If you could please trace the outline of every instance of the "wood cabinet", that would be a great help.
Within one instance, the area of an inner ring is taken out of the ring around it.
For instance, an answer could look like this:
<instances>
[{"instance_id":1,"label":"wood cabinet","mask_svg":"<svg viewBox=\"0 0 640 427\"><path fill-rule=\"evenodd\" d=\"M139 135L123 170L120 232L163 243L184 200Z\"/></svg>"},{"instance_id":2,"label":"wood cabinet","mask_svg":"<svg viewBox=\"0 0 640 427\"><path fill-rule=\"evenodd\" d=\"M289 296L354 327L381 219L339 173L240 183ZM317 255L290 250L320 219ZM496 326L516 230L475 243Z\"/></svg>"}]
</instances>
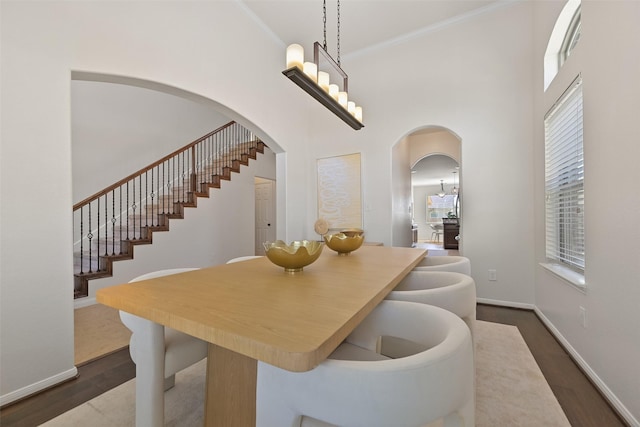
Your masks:
<instances>
[{"instance_id":1,"label":"wood cabinet","mask_svg":"<svg viewBox=\"0 0 640 427\"><path fill-rule=\"evenodd\" d=\"M443 243L444 249L458 249L458 241L456 238L459 234L459 223L457 218L443 218Z\"/></svg>"}]
</instances>

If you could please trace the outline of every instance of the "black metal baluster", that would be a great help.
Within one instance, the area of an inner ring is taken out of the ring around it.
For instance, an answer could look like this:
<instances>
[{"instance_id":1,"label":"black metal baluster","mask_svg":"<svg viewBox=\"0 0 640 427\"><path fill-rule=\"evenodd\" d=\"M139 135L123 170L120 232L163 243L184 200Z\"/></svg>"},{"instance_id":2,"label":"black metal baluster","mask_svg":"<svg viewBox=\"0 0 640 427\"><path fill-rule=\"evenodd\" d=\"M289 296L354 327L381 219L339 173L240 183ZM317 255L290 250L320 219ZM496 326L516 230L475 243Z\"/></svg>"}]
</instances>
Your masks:
<instances>
[{"instance_id":1,"label":"black metal baluster","mask_svg":"<svg viewBox=\"0 0 640 427\"><path fill-rule=\"evenodd\" d=\"M221 161L221 155L220 140L221 136L219 132L218 134L217 132L215 140L216 159L216 163L215 170L216 168L216 173L220 178L221 174L221 169L220 165Z\"/></svg>"},{"instance_id":2,"label":"black metal baluster","mask_svg":"<svg viewBox=\"0 0 640 427\"><path fill-rule=\"evenodd\" d=\"M224 148L225 156L225 161L224 166L230 168L231 164L230 163L230 156L231 158L230 149L230 142L229 144L230 136L230 128L226 128L228 129L225 129L225 150Z\"/></svg>"},{"instance_id":3,"label":"black metal baluster","mask_svg":"<svg viewBox=\"0 0 640 427\"><path fill-rule=\"evenodd\" d=\"M148 172L147 170L144 175L145 177L145 227L149 228L148 217L148 206L149 208L148 199Z\"/></svg>"},{"instance_id":4,"label":"black metal baluster","mask_svg":"<svg viewBox=\"0 0 640 427\"><path fill-rule=\"evenodd\" d=\"M171 196L172 189L171 178L170 173L171 175L169 160L167 160L163 162L163 171L166 164L166 183L165 183L167 194L167 209L166 211L167 215L171 214L173 211Z\"/></svg>"},{"instance_id":5,"label":"black metal baluster","mask_svg":"<svg viewBox=\"0 0 640 427\"><path fill-rule=\"evenodd\" d=\"M119 189L119 246L120 250L119 254L122 255L122 218L123 214L122 207L122 186L120 186Z\"/></svg>"},{"instance_id":6,"label":"black metal baluster","mask_svg":"<svg viewBox=\"0 0 640 427\"><path fill-rule=\"evenodd\" d=\"M172 189L171 193L172 205L172 213L175 213L176 204L175 195L176 178L175 175L175 156L169 160L171 164L171 168L172 170L171 175Z\"/></svg>"},{"instance_id":7,"label":"black metal baluster","mask_svg":"<svg viewBox=\"0 0 640 427\"><path fill-rule=\"evenodd\" d=\"M233 133L232 140L232 149L234 153L233 155L233 159L239 162L240 158L240 157L238 153L238 129L235 123L232 127L232 135Z\"/></svg>"},{"instance_id":8,"label":"black metal baluster","mask_svg":"<svg viewBox=\"0 0 640 427\"><path fill-rule=\"evenodd\" d=\"M142 226L142 176L138 176L139 184L139 197L138 195L139 201L139 207L140 211L138 215L139 221L139 227L140 239L143 239Z\"/></svg>"},{"instance_id":9,"label":"black metal baluster","mask_svg":"<svg viewBox=\"0 0 640 427\"><path fill-rule=\"evenodd\" d=\"M156 168L151 169L151 191L150 195L151 199L151 215L152 221L151 226L155 226L160 224L156 221L155 210L155 206L154 201L155 197L154 178L154 170Z\"/></svg>"},{"instance_id":10,"label":"black metal baluster","mask_svg":"<svg viewBox=\"0 0 640 427\"><path fill-rule=\"evenodd\" d=\"M108 228L107 224L108 210L108 200L106 194L104 197L104 206L105 210L104 215L105 224L104 229L105 229L104 238L105 251L104 255L108 257ZM100 221L98 221L98 231L100 227L101 226Z\"/></svg>"},{"instance_id":11,"label":"black metal baluster","mask_svg":"<svg viewBox=\"0 0 640 427\"><path fill-rule=\"evenodd\" d=\"M162 198L161 187L160 165L156 165L154 168L155 172L155 197L157 197L155 211L156 220L159 227L161 223L160 219L161 209L161 205L165 202Z\"/></svg>"},{"instance_id":12,"label":"black metal baluster","mask_svg":"<svg viewBox=\"0 0 640 427\"><path fill-rule=\"evenodd\" d=\"M221 134L221 145L220 150L221 160L220 165L221 175L225 174L224 173L224 169L226 165L226 137L227 129L224 129Z\"/></svg>"},{"instance_id":13,"label":"black metal baluster","mask_svg":"<svg viewBox=\"0 0 640 427\"><path fill-rule=\"evenodd\" d=\"M115 234L115 225L116 221L115 212L115 189L113 189L112 192L112 216L111 220L112 224L112 255L115 255L115 239L116 241Z\"/></svg>"},{"instance_id":14,"label":"black metal baluster","mask_svg":"<svg viewBox=\"0 0 640 427\"><path fill-rule=\"evenodd\" d=\"M209 180L208 176L209 164L209 156L208 147L206 143L206 139L202 141L198 144L201 146L204 153L203 172L203 182L208 184Z\"/></svg>"},{"instance_id":15,"label":"black metal baluster","mask_svg":"<svg viewBox=\"0 0 640 427\"><path fill-rule=\"evenodd\" d=\"M83 243L84 239L84 235L83 225L84 227L83 211L84 207L81 207L80 210L80 274L84 274L83 266L84 260Z\"/></svg>"},{"instance_id":16,"label":"black metal baluster","mask_svg":"<svg viewBox=\"0 0 640 427\"><path fill-rule=\"evenodd\" d=\"M178 154L178 178L180 179L181 183L181 189L179 199L179 201L184 203L185 182L184 181L185 176L184 175L184 152L182 152ZM181 157L182 159L182 174L180 171L181 162L180 161Z\"/></svg>"},{"instance_id":17,"label":"black metal baluster","mask_svg":"<svg viewBox=\"0 0 640 427\"><path fill-rule=\"evenodd\" d=\"M198 144L196 147L198 157L197 174L197 187L196 191L200 192L201 185L200 185L202 181L202 150L200 145Z\"/></svg>"},{"instance_id":18,"label":"black metal baluster","mask_svg":"<svg viewBox=\"0 0 640 427\"><path fill-rule=\"evenodd\" d=\"M100 202L100 198L98 198L97 201L97 225L96 230L97 242L97 246L96 253L98 254L96 258L98 261L97 271L100 271L99 257L100 251Z\"/></svg>"},{"instance_id":19,"label":"black metal baluster","mask_svg":"<svg viewBox=\"0 0 640 427\"><path fill-rule=\"evenodd\" d=\"M91 231L92 224L91 203L89 203L88 208L88 219L89 223L88 225L89 231L87 235L89 250L89 269L88 273L91 273L93 271L92 268L93 264L92 255L92 243L93 235Z\"/></svg>"},{"instance_id":20,"label":"black metal baluster","mask_svg":"<svg viewBox=\"0 0 640 427\"><path fill-rule=\"evenodd\" d=\"M162 185L163 199L163 207L162 214L165 214L166 210L165 212L166 206L165 208L166 196L165 189L166 185L165 178L165 170L164 161L162 164L162 179L163 187Z\"/></svg>"},{"instance_id":21,"label":"black metal baluster","mask_svg":"<svg viewBox=\"0 0 640 427\"><path fill-rule=\"evenodd\" d=\"M133 227L133 240L137 240L136 233L136 217L135 219L137 205L136 207L136 195L135 178L134 178L130 181L132 181L132 215L131 215Z\"/></svg>"},{"instance_id":22,"label":"black metal baluster","mask_svg":"<svg viewBox=\"0 0 640 427\"><path fill-rule=\"evenodd\" d=\"M127 221L127 240L131 240L129 238L129 181L127 181Z\"/></svg>"}]
</instances>

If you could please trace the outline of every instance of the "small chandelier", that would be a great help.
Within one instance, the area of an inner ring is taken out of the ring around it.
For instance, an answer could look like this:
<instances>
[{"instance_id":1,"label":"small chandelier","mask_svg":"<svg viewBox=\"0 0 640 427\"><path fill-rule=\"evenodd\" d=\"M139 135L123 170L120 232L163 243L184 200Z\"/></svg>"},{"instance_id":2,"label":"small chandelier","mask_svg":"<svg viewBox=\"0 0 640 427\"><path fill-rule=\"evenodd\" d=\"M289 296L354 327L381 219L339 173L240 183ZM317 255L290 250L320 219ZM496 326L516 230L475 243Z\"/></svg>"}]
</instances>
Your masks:
<instances>
[{"instance_id":1,"label":"small chandelier","mask_svg":"<svg viewBox=\"0 0 640 427\"><path fill-rule=\"evenodd\" d=\"M458 193L458 189L456 186L456 180L457 172L455 171L453 171L453 187L451 191L452 196L453 195L457 195Z\"/></svg>"},{"instance_id":2,"label":"small chandelier","mask_svg":"<svg viewBox=\"0 0 640 427\"><path fill-rule=\"evenodd\" d=\"M441 180L441 188L440 192L436 193L437 196L441 198L443 198L446 194L443 184L443 180Z\"/></svg>"},{"instance_id":3,"label":"small chandelier","mask_svg":"<svg viewBox=\"0 0 640 427\"><path fill-rule=\"evenodd\" d=\"M326 39L326 0L323 1L324 44L321 46L319 42L314 42L314 62L304 62L304 48L298 44L293 44L287 47L286 54L286 63L287 69L282 72L286 76L354 129L358 130L364 127L362 120L362 106L357 106L355 102L348 99L348 76L342 69L340 65L340 1L337 2L338 23L337 28L337 62L328 54ZM330 82L330 73L321 69L320 63L321 57L325 60L322 65L326 65L335 71L342 79L342 88L337 84Z\"/></svg>"}]
</instances>

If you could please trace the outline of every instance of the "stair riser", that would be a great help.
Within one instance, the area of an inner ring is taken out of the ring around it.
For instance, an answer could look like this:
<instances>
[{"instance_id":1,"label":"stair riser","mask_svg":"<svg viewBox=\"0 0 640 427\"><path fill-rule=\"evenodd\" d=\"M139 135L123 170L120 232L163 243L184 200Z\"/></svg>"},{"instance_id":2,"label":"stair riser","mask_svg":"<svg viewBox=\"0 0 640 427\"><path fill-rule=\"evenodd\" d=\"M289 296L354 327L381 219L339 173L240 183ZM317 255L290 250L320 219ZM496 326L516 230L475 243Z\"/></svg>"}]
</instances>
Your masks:
<instances>
[{"instance_id":1,"label":"stair riser","mask_svg":"<svg viewBox=\"0 0 640 427\"><path fill-rule=\"evenodd\" d=\"M140 199L140 188L136 187L138 197L129 199L125 202L125 206L135 204L137 209L129 209L129 214L117 219L114 224L98 221L98 214L94 213L93 224L101 224L100 232L95 234L89 242L85 237L83 244L83 254L74 253L74 299L88 295L88 280L112 276L113 262L125 259L132 259L135 246L141 244L150 244L153 232L169 231L169 218L183 218L184 207L196 207L198 197L209 197L209 188L220 188L221 180L230 180L233 172L239 172L242 165L248 165L250 159L256 159L257 153L264 153L264 143L253 141L249 143L241 143L232 152L225 155L212 155L207 164L200 166L194 175L188 172L182 173L180 167L175 170L171 167L164 172L160 172L163 182L170 182L169 186L165 185L158 189L157 173L153 185L142 180L143 192L148 193ZM90 218L85 224L91 224Z\"/></svg>"}]
</instances>

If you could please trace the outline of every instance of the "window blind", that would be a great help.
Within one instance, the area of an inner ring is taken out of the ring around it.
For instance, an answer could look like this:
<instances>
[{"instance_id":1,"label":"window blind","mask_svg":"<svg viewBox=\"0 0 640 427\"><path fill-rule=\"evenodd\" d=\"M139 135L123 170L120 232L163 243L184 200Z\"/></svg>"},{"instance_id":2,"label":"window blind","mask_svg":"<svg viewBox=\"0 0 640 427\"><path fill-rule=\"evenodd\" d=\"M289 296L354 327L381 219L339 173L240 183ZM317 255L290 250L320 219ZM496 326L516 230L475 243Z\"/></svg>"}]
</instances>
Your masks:
<instances>
[{"instance_id":1,"label":"window blind","mask_svg":"<svg viewBox=\"0 0 640 427\"><path fill-rule=\"evenodd\" d=\"M582 80L579 76L546 115L544 120L545 130L545 180L546 202L546 255L548 260L560 263L580 272L584 272L585 263L584 228L584 196L583 115Z\"/></svg>"}]
</instances>

